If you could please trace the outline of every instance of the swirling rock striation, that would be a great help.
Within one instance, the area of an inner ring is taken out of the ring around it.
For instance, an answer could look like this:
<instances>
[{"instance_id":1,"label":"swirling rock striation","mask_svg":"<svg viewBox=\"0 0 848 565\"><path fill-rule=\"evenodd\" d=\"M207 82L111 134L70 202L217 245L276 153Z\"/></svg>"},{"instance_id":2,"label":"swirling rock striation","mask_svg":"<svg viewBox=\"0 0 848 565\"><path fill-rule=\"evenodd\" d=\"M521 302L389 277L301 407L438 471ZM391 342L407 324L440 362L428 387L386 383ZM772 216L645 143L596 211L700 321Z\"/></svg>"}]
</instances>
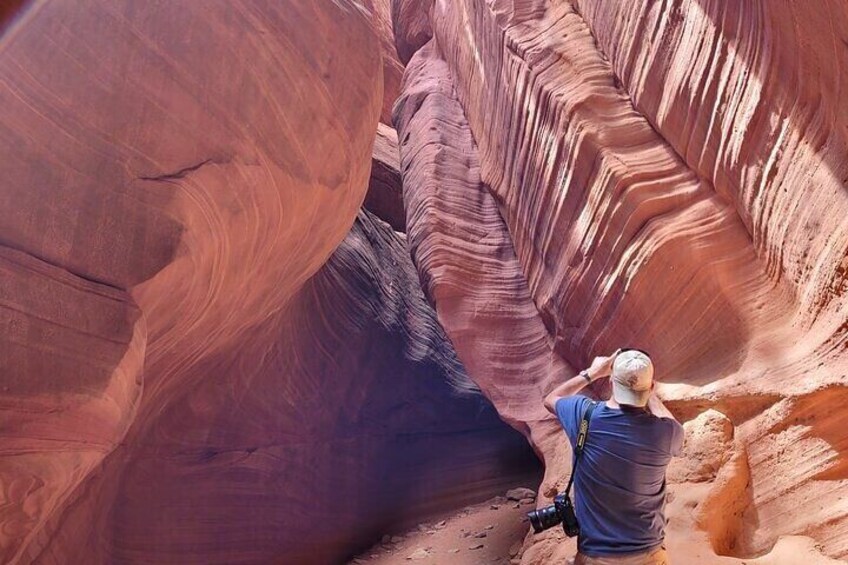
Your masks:
<instances>
[{"instance_id":1,"label":"swirling rock striation","mask_svg":"<svg viewBox=\"0 0 848 565\"><path fill-rule=\"evenodd\" d=\"M506 427L467 376L422 293L402 236L358 208L365 195L381 98L379 42L372 28L372 15L347 2L235 2L174 7L126 2L90 2L85 11L65 2L28 4L0 40L0 72L9 88L0 92L1 203L0 256L0 371L0 455L0 557L7 562L335 563L372 542L378 535L458 504L489 496L535 471L535 459L521 436ZM397 146L386 129L373 154L397 177Z\"/></svg>"},{"instance_id":2,"label":"swirling rock striation","mask_svg":"<svg viewBox=\"0 0 848 565\"><path fill-rule=\"evenodd\" d=\"M450 74L433 41L414 54L406 69L403 93L395 107L394 121L401 138L404 202L407 209L409 248L420 275L424 291L437 310L440 322L448 330L459 357L505 421L526 435L545 462L548 476L542 490L550 490L564 475L569 452L558 439L558 429L540 403L541 394L569 371L565 362L553 352L553 343L534 305L496 201L481 180L476 145L456 95Z\"/></svg>"},{"instance_id":3,"label":"swirling rock striation","mask_svg":"<svg viewBox=\"0 0 848 565\"><path fill-rule=\"evenodd\" d=\"M0 496L0 562L16 562L25 551L42 543L48 520L74 500L74 495L124 437L142 393L143 365L147 334L140 310L125 291L79 277L24 252L0 245L0 389Z\"/></svg>"},{"instance_id":4,"label":"swirling rock striation","mask_svg":"<svg viewBox=\"0 0 848 565\"><path fill-rule=\"evenodd\" d=\"M258 350L271 350L276 336L255 334L324 263L352 225L367 185L372 140L380 109L379 46L368 18L354 3L290 2L271 4L248 1L183 6L91 1L85 7L63 2L26 3L6 22L0 42L0 152L0 242L2 246L2 415L0 474L5 504L0 515L0 552L4 561L97 562L132 559L167 561L189 546L199 559L228 560L202 540L148 539L124 528L140 517L127 511L163 501L165 475L149 474L139 492L128 463L148 452L146 438L168 436L166 415L199 385L221 385L263 363L263 355L242 359L237 371L231 364L247 339ZM185 412L184 425L197 429L217 416L197 403ZM257 481L241 484L242 492L274 487ZM254 541L245 533L237 547L243 551ZM146 507L151 521L162 508ZM213 491L221 484L195 480Z\"/></svg>"},{"instance_id":5,"label":"swirling rock striation","mask_svg":"<svg viewBox=\"0 0 848 565\"><path fill-rule=\"evenodd\" d=\"M563 361L553 354L549 337L534 306L495 201L480 179L476 145L455 95L452 80L432 41L414 55L408 66L404 91L396 106L395 121L402 139L402 160L404 195L409 221L409 247L421 275L425 291L435 305L445 326L452 329L452 339L461 357L468 358L469 368L508 421L516 425L544 418L545 410L536 402L531 402L526 390L547 387L551 372L564 372ZM496 378L498 372L523 372L521 379ZM481 343L477 338L484 332L489 339ZM475 281L474 289L464 288L468 281Z\"/></svg>"},{"instance_id":6,"label":"swirling rock striation","mask_svg":"<svg viewBox=\"0 0 848 565\"><path fill-rule=\"evenodd\" d=\"M420 121L401 115L408 132L400 131L404 193L420 200L407 202L410 239L427 289L472 376L484 391L519 391L495 403L508 420L518 407L541 401L540 378L530 371L524 389L512 382L509 370L498 376L489 365L522 366L524 351L506 355L502 333L492 331L478 311L500 311L501 320L523 317L514 293L478 295L476 286L486 272L463 266L481 264L491 255L486 237L504 237L490 217L492 205L468 187L486 186L498 206L519 269L556 352L572 367L585 366L592 356L628 344L650 349L658 365L663 394L687 421L710 408L725 414L734 425L734 451L717 475L700 515L713 516L712 504L748 499L751 505L733 510L735 518L706 533L713 552L743 556L763 555L788 533L810 536L832 557L848 556L848 510L842 502L845 435L836 430L846 378L844 277L847 245L844 162L844 97L839 95L846 62L837 49L848 14L833 5L816 14L802 13L790 3L753 2L742 7L713 2L567 2L466 0L434 3L430 22L435 43L420 50L424 71L411 61L403 89ZM427 97L444 96L447 89L433 74L449 76L463 112L426 110ZM525 563L560 557L563 551L545 543L526 548ZM698 561L718 558L686 549L684 527L670 532L671 546ZM463 358L462 336L475 335L477 349ZM441 225L427 207L452 220ZM477 246L468 236L475 228L481 230ZM817 423L805 420L817 408ZM810 512L786 514L804 505Z\"/></svg>"},{"instance_id":7,"label":"swirling rock striation","mask_svg":"<svg viewBox=\"0 0 848 565\"><path fill-rule=\"evenodd\" d=\"M535 458L520 435L508 428L470 382L423 296L402 238L386 225L363 211L348 236L316 275L281 309L253 328L236 350L224 351L202 360L210 375L168 403L155 422L124 456L114 506L108 524L115 536L109 556L121 561L335 563L376 541L382 533L410 525L452 506L491 496L534 472Z\"/></svg>"}]
</instances>

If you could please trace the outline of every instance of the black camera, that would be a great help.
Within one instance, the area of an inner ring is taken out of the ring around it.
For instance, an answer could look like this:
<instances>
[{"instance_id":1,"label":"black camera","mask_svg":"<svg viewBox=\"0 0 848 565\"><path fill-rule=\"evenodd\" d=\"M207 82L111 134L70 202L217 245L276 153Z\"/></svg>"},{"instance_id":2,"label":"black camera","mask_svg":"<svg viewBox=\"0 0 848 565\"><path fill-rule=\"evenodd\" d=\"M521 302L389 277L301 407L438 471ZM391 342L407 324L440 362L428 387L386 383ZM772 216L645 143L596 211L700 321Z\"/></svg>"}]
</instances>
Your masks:
<instances>
[{"instance_id":1,"label":"black camera","mask_svg":"<svg viewBox=\"0 0 848 565\"><path fill-rule=\"evenodd\" d=\"M555 526L561 522L566 535L572 537L579 535L579 527L574 509L570 499L566 494L558 494L554 499L554 504L550 506L536 510L527 513L528 518L536 534Z\"/></svg>"}]
</instances>

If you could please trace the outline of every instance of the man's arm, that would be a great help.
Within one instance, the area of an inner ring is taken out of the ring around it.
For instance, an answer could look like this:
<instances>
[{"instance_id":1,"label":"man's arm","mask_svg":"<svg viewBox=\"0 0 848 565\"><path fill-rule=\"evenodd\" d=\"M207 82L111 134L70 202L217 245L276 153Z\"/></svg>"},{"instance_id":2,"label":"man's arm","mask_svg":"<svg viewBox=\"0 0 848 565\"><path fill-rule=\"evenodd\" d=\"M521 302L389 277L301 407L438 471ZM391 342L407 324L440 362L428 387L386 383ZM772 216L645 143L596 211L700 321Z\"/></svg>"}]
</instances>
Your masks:
<instances>
[{"instance_id":1,"label":"man's arm","mask_svg":"<svg viewBox=\"0 0 848 565\"><path fill-rule=\"evenodd\" d=\"M672 422L670 428L671 428L669 440L669 452L671 456L676 457L680 455L682 451L684 440L684 429L671 412L664 404L655 391L649 398L647 406L651 413L657 417L670 420Z\"/></svg>"},{"instance_id":2,"label":"man's arm","mask_svg":"<svg viewBox=\"0 0 848 565\"><path fill-rule=\"evenodd\" d=\"M556 404L559 399L577 394L581 390L591 382L610 375L615 357L620 351L620 349L615 351L612 355L605 357L596 357L589 368L580 372L588 375L588 379L580 374L571 378L557 387L546 396L544 400L544 406L551 413L556 415Z\"/></svg>"},{"instance_id":3,"label":"man's arm","mask_svg":"<svg viewBox=\"0 0 848 565\"><path fill-rule=\"evenodd\" d=\"M556 415L556 403L559 399L576 394L591 382L579 374L578 374L557 387L544 398L544 407L552 414Z\"/></svg>"},{"instance_id":4,"label":"man's arm","mask_svg":"<svg viewBox=\"0 0 848 565\"><path fill-rule=\"evenodd\" d=\"M673 414L668 409L657 395L655 391L649 398L647 406L651 413L660 418L668 418L677 421Z\"/></svg>"}]
</instances>

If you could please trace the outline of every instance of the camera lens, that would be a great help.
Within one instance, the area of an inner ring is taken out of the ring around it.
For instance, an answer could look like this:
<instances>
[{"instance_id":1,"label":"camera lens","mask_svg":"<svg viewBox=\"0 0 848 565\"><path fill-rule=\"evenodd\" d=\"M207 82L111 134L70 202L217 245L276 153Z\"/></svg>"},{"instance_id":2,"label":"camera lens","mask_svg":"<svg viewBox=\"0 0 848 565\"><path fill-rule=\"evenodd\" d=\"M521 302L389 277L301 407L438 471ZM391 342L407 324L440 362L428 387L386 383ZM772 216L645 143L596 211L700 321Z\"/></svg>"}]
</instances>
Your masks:
<instances>
[{"instance_id":1,"label":"camera lens","mask_svg":"<svg viewBox=\"0 0 848 565\"><path fill-rule=\"evenodd\" d=\"M539 533L560 523L561 519L555 505L550 506L526 513L535 533Z\"/></svg>"}]
</instances>

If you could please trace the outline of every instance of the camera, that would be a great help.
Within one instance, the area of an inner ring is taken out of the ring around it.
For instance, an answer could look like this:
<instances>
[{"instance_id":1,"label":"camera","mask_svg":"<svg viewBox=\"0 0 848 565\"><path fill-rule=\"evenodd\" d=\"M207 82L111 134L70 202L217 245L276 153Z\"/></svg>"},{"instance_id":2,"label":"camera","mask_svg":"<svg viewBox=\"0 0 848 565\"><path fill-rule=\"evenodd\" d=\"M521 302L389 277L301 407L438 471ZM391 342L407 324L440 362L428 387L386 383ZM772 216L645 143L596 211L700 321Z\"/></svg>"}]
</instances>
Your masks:
<instances>
[{"instance_id":1,"label":"camera","mask_svg":"<svg viewBox=\"0 0 848 565\"><path fill-rule=\"evenodd\" d=\"M547 507L532 511L526 514L536 534L562 523L566 536L573 537L579 535L579 527L573 505L569 497L565 494L557 494L554 499L554 504Z\"/></svg>"}]
</instances>

